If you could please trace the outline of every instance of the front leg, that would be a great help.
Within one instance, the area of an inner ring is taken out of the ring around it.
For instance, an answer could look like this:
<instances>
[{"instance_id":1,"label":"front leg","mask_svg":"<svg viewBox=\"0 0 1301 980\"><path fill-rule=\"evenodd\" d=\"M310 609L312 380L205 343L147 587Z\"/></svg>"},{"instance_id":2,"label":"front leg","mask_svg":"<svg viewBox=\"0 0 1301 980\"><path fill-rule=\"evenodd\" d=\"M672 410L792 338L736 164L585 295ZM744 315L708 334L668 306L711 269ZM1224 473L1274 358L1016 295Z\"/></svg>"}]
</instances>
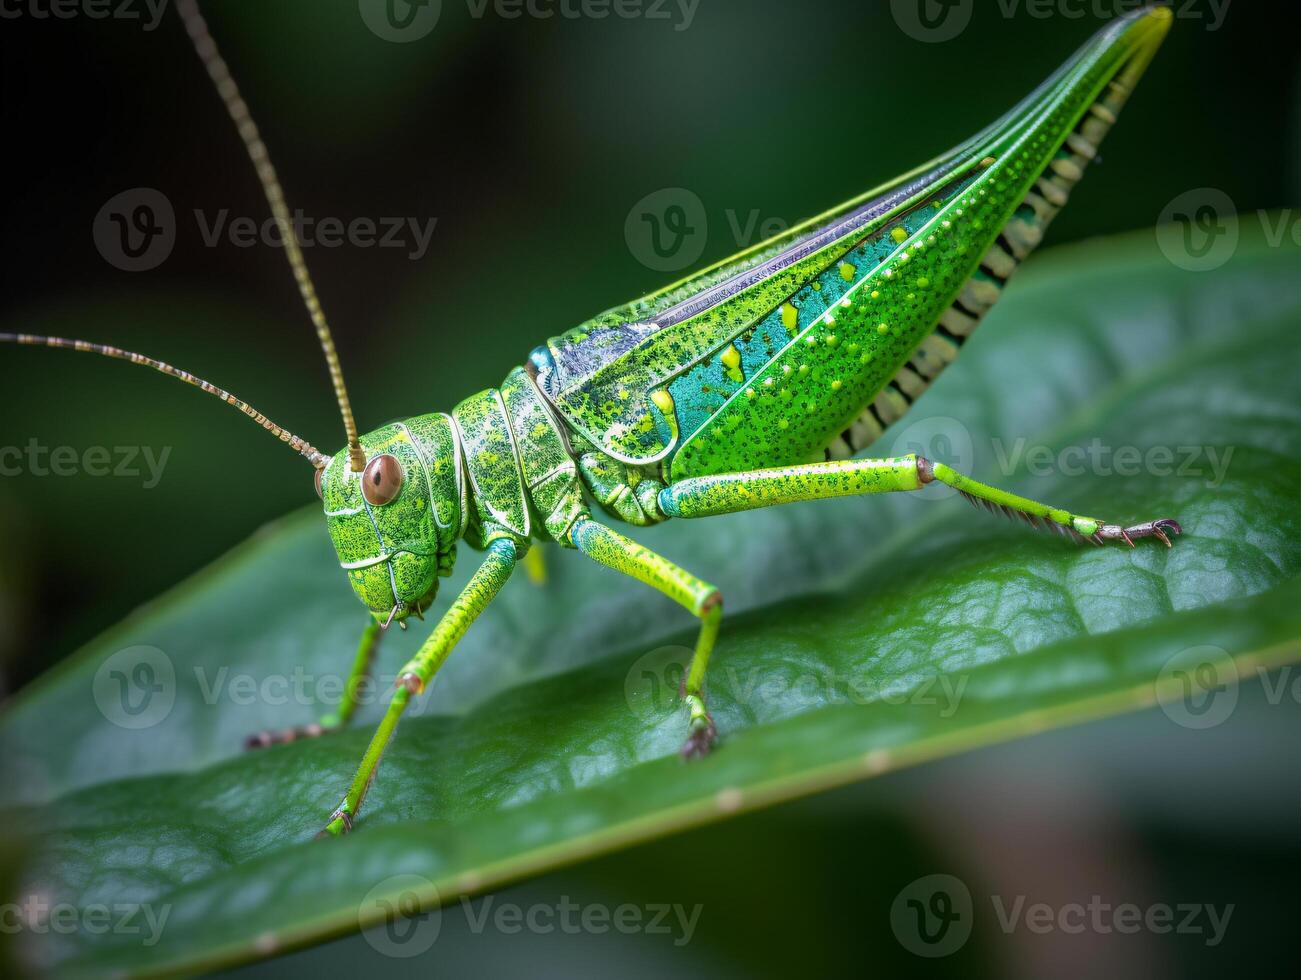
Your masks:
<instances>
[{"instance_id":1,"label":"front leg","mask_svg":"<svg viewBox=\"0 0 1301 980\"><path fill-rule=\"evenodd\" d=\"M248 737L245 742L246 749L256 749L322 735L346 727L355 712L363 686L369 680L374 658L382 636L383 628L371 618L362 636L338 710L327 714L314 723L278 730L267 730Z\"/></svg>"},{"instance_id":2,"label":"front leg","mask_svg":"<svg viewBox=\"0 0 1301 980\"><path fill-rule=\"evenodd\" d=\"M637 579L660 591L686 608L701 620L701 626L691 666L685 679L682 693L689 710L688 737L681 750L685 758L707 755L716 738L716 729L705 702L704 683L708 662L718 634L722 611L722 595L717 589L636 542L585 516L576 522L570 533L570 540L578 550L599 563Z\"/></svg>"},{"instance_id":3,"label":"front leg","mask_svg":"<svg viewBox=\"0 0 1301 980\"><path fill-rule=\"evenodd\" d=\"M489 544L484 561L464 589L443 616L429 637L399 674L397 685L388 709L376 731L344 800L331 816L329 822L319 836L343 834L350 830L377 772L384 751L391 739L401 715L411 697L421 693L473 622L488 606L509 578L517 560L516 546L510 539L498 538Z\"/></svg>"}]
</instances>

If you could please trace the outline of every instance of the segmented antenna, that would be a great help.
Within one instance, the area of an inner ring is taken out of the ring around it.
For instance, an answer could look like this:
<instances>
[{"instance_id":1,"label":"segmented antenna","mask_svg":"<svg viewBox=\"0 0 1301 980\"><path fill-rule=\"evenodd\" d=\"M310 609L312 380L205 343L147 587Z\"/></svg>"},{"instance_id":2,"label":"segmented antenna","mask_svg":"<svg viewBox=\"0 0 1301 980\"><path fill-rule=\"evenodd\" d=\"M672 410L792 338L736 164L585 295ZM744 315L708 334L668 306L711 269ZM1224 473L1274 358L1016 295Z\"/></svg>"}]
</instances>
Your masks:
<instances>
[{"instance_id":1,"label":"segmented antenna","mask_svg":"<svg viewBox=\"0 0 1301 980\"><path fill-rule=\"evenodd\" d=\"M324 467L330 459L304 440L282 428L245 402L226 391L188 372L161 361L116 347L75 339L40 335L0 333L0 342L60 348L92 353L149 367L200 389L235 407L306 458L316 467Z\"/></svg>"},{"instance_id":2,"label":"segmented antenna","mask_svg":"<svg viewBox=\"0 0 1301 980\"><path fill-rule=\"evenodd\" d=\"M226 63L219 52L195 0L179 0L177 8L197 53L237 129L256 172L279 229L289 263L301 295L314 325L325 357L344 426L353 471L363 471L366 462L330 329L320 304L290 220L282 189L264 143Z\"/></svg>"}]
</instances>

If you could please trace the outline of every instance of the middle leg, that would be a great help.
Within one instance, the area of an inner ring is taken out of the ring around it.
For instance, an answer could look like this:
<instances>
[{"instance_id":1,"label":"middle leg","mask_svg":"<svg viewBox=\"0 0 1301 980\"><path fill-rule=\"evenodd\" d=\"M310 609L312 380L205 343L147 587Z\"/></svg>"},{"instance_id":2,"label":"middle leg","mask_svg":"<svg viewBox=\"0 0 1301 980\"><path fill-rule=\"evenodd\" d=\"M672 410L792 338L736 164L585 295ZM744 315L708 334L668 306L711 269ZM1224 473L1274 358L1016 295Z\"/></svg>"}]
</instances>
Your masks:
<instances>
[{"instance_id":1,"label":"middle leg","mask_svg":"<svg viewBox=\"0 0 1301 980\"><path fill-rule=\"evenodd\" d=\"M716 728L706 706L704 685L708 662L718 634L722 611L722 597L719 590L650 550L589 517L584 517L576 523L570 533L570 540L578 550L599 563L637 579L653 587L686 608L701 620L701 627L691 664L683 684L683 697L689 709L688 737L680 751L687 758L706 755L717 738Z\"/></svg>"}]
</instances>

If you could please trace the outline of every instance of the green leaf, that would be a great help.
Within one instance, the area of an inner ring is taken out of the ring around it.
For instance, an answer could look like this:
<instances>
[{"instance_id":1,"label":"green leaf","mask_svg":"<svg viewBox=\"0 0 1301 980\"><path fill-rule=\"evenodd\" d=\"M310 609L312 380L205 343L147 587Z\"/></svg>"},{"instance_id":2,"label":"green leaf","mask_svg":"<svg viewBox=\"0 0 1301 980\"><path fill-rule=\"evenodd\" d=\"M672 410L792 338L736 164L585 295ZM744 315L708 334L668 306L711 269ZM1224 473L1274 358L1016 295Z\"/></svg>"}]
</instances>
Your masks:
<instances>
[{"instance_id":1,"label":"green leaf","mask_svg":"<svg viewBox=\"0 0 1301 980\"><path fill-rule=\"evenodd\" d=\"M1150 233L1063 249L1032 261L960 361L877 448L883 454L921 445L1008 489L1110 520L1177 516L1187 531L1174 547L1083 549L924 493L811 504L638 532L639 539L720 585L729 604L710 679L711 704L724 740L710 759L685 765L676 757L686 719L672 699L693 624L664 598L567 553L550 548L552 582L539 588L520 577L469 634L430 691L405 717L355 832L342 840L312 840L342 796L397 671L428 627L386 639L378 671L384 682L350 732L246 754L243 735L311 721L332 707L365 617L335 565L319 513L300 513L275 525L83 650L17 698L0 727L11 776L0 788L8 828L31 828L35 853L20 892L81 907L137 902L166 917L155 945L147 932L23 934L27 956L65 972L157 973L235 963L374 924L405 889L427 906L611 849L916 762L1161 701L1173 721L1194 725L1232 705L1213 693L1184 703L1179 685L1209 648L1223 651L1211 664L1230 695L1236 677L1296 657L1301 623L1299 524L1301 291L1296 244L1271 245L1255 223L1246 223L1234 259L1215 272L1186 273L1164 259ZM156 698L139 716L122 716L108 671L130 665L133 645L152 646ZM475 555L467 550L446 592L467 578Z\"/></svg>"}]
</instances>

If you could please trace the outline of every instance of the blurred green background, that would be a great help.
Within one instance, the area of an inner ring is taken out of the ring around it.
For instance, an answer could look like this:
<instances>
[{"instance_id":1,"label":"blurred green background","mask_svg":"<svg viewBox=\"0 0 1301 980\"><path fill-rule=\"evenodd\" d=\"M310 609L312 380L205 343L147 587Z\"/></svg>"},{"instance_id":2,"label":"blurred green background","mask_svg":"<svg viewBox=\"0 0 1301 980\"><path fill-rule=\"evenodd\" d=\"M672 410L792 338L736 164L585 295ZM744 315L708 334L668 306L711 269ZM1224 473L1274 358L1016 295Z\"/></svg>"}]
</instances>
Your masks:
<instances>
[{"instance_id":1,"label":"blurred green background","mask_svg":"<svg viewBox=\"0 0 1301 980\"><path fill-rule=\"evenodd\" d=\"M411 44L390 43L365 27L358 2L215 2L203 6L267 139L291 204L313 217L438 219L426 254L414 260L405 248L314 247L306 254L334 328L362 428L452 404L499 379L545 337L676 276L646 267L624 235L630 209L651 192L680 186L699 197L708 223L700 265L757 240L765 223L794 223L945 150L1008 108L1100 26L1093 4L1067 2L1045 19L1021 4L976 2L968 28L947 43L921 43L899 28L888 3L700 0L688 24L676 2L660 18L508 17L444 0L436 28ZM215 381L329 452L342 441L323 366L282 254L267 246L206 245L193 215L266 218L266 204L233 130L170 9L152 31L139 20L15 16L0 31L7 148L0 329L66 334L143 350ZM1001 860L1031 876L1045 871L1013 844L1045 847L1040 782L1006 775L1023 767L1050 783L1049 802L1074 818L1082 798L1103 814L1090 830L1100 866L1167 901L1293 901L1243 863L1297 867L1298 842L1292 829L1262 828L1256 852L1241 853L1243 814L1254 827L1296 765L1275 755L1264 798L1228 814L1218 797L1235 751L1205 780L1170 744L1151 751L1164 797L1147 780L1102 774L1075 787L1051 761L1076 743L1070 733L980 755L762 815L540 880L529 889L687 902L684 882L708 893L700 940L686 948L613 940L608 958L572 957L534 937L497 965L531 972L734 972L811 965L827 970L909 960L882 930L881 907L912 876ZM140 370L68 353L0 349L0 446L141 447L170 452L157 487L136 478L19 475L0 478L0 662L5 690L16 689L128 612L284 513L313 500L310 469L226 407ZM1050 244L1152 225L1171 198L1195 187L1217 187L1243 211L1291 206L1301 198L1301 89L1296 32L1278 23L1277 5L1190 3L1090 175L1050 232ZM91 238L94 218L111 196L139 186L161 190L177 213L176 247L157 269L128 274L105 262ZM1148 935L1144 975L1191 972L1211 954L1172 953ZM1097 752L1124 752L1142 720L1097 725ZM832 168L827 142L854 149L855 166ZM970 971L989 951L975 946L943 969ZM354 939L346 955L364 960L371 949ZM1005 816L1041 835L1008 831Z\"/></svg>"}]
</instances>

